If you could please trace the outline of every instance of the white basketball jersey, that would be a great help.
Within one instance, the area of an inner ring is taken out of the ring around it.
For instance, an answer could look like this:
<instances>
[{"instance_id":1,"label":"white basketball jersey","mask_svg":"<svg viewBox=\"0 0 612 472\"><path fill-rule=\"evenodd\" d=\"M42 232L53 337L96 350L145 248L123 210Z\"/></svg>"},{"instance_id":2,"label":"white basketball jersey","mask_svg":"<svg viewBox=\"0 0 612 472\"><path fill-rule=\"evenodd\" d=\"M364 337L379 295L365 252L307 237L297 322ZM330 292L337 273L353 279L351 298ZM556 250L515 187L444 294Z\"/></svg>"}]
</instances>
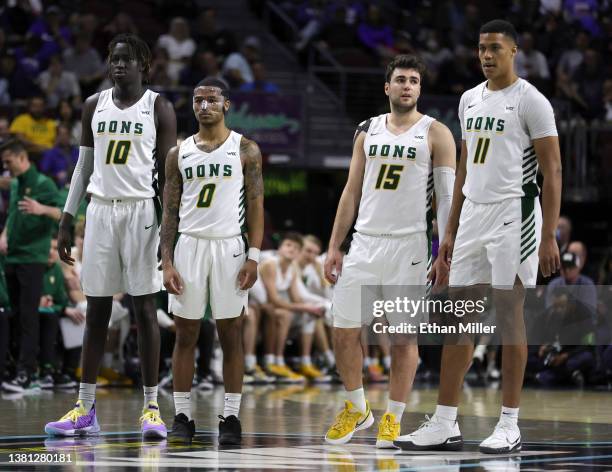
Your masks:
<instances>
[{"instance_id":1,"label":"white basketball jersey","mask_svg":"<svg viewBox=\"0 0 612 472\"><path fill-rule=\"evenodd\" d=\"M183 180L183 188L179 213L179 232L202 238L225 238L234 237L247 231L246 222L246 199L242 165L240 157L240 144L242 136L232 130L225 142L219 147L210 153L200 150L195 143L195 136L191 136L181 143L179 150L178 164Z\"/></svg>"},{"instance_id":2,"label":"white basketball jersey","mask_svg":"<svg viewBox=\"0 0 612 472\"><path fill-rule=\"evenodd\" d=\"M122 110L113 103L112 88L101 92L92 119L92 128L94 139L94 168L87 191L95 196L105 199L136 198L151 198L155 196L156 160L156 130L154 118L154 105L158 94L149 90L145 92L139 101L130 107Z\"/></svg>"},{"instance_id":3,"label":"white basketball jersey","mask_svg":"<svg viewBox=\"0 0 612 472\"><path fill-rule=\"evenodd\" d=\"M509 198L526 196L535 197L539 192L536 181L538 165L532 140L548 136L557 136L557 132L552 107L547 99L533 86L528 82L519 78L516 82L503 90L489 91L485 82L464 93L460 100L459 114L462 130L462 139L466 140L467 154L467 171L466 180L462 190L466 197L477 203L493 203Z\"/></svg>"},{"instance_id":4,"label":"white basketball jersey","mask_svg":"<svg viewBox=\"0 0 612 472\"><path fill-rule=\"evenodd\" d=\"M428 134L429 128L434 119L424 114L409 130L399 135L395 135L388 131L386 124L387 114L382 114L367 121L360 125L360 129L367 129L364 144L366 160L362 192L357 220L355 228L358 232L375 236L399 236L428 230L428 218L431 214L431 200L433 189L432 161L428 144Z\"/></svg>"}]
</instances>

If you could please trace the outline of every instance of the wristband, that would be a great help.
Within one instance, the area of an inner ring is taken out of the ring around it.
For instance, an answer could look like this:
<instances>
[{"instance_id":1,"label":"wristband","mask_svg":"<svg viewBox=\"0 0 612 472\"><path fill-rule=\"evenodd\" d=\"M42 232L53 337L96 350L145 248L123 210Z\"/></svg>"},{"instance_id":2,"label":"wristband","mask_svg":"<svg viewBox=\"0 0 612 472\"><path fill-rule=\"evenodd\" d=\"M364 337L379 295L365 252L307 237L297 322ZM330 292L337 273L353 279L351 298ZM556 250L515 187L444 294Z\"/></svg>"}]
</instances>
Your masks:
<instances>
[{"instance_id":1,"label":"wristband","mask_svg":"<svg viewBox=\"0 0 612 472\"><path fill-rule=\"evenodd\" d=\"M254 262L259 263L260 256L260 252L261 252L259 248L251 247L248 251L247 259L253 260Z\"/></svg>"}]
</instances>

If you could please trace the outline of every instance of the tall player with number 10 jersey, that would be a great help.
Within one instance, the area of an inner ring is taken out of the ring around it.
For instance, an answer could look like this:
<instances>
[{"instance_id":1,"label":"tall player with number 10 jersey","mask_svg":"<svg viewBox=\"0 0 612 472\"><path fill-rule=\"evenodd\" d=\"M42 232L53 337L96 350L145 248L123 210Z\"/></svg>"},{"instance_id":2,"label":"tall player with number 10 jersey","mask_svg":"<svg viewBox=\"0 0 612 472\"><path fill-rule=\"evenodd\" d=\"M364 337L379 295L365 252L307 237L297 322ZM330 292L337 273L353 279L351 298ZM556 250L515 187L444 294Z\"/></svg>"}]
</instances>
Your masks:
<instances>
[{"instance_id":1,"label":"tall player with number 10 jersey","mask_svg":"<svg viewBox=\"0 0 612 472\"><path fill-rule=\"evenodd\" d=\"M100 430L96 414L95 401L96 380L105 345L114 295L127 293L132 296L138 331L138 342L145 398L141 424L143 436L166 438L167 430L161 418L157 401L160 337L156 313L156 295L161 289L161 275L157 268L158 228L160 221L158 198L164 185L164 156L176 142L176 119L172 105L167 100L142 86L150 68L151 54L146 42L132 35L118 35L109 44L109 70L114 86L88 98L83 107L81 147L58 232L58 250L61 260L72 265L70 227L79 205L86 192L92 195L87 211L81 277L82 289L87 298L86 326L82 354L82 375L77 403L74 408L58 421L46 424L45 431L49 434L67 436L95 434Z\"/></svg>"}]
</instances>

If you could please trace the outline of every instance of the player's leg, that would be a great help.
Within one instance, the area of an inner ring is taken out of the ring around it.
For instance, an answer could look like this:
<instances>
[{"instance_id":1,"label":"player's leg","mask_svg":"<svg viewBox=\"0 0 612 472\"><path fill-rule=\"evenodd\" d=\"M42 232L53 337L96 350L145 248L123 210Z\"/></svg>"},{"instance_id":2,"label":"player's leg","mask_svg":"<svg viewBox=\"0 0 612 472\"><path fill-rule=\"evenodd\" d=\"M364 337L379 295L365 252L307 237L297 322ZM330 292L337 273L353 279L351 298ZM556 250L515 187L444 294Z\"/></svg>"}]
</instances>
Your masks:
<instances>
[{"instance_id":1,"label":"player's leg","mask_svg":"<svg viewBox=\"0 0 612 472\"><path fill-rule=\"evenodd\" d=\"M275 326L274 355L275 353L274 364L268 365L268 369L271 374L277 377L279 381L286 383L299 383L305 381L305 377L295 372L287 366L285 362L284 353L291 326L294 319L295 313L289 310L278 308L274 308L272 312L276 321Z\"/></svg>"},{"instance_id":2,"label":"player's leg","mask_svg":"<svg viewBox=\"0 0 612 472\"><path fill-rule=\"evenodd\" d=\"M244 316L244 310L241 316L216 320L218 334L223 353L223 374L225 391L224 400L223 418L219 426L219 445L239 445L241 441L241 429L239 419L238 421L242 394L242 387L244 371L244 357L242 333Z\"/></svg>"},{"instance_id":3,"label":"player's leg","mask_svg":"<svg viewBox=\"0 0 612 472\"><path fill-rule=\"evenodd\" d=\"M232 257L234 253L246 253L245 244L241 237L211 241L211 269L209 281L210 293L210 303L213 316L216 321L219 338L223 353L223 372L225 391L223 415L219 424L219 445L239 445L241 441L241 425L239 419L239 412L241 401L244 370L244 357L242 333L244 316L248 301L247 291L236 290L237 279L245 260L241 258Z\"/></svg>"},{"instance_id":4,"label":"player's leg","mask_svg":"<svg viewBox=\"0 0 612 472\"><path fill-rule=\"evenodd\" d=\"M345 389L343 410L337 415L335 420L327 432L325 439L329 444L343 444L349 441L355 432L370 427L375 421L366 399L362 381L363 356L361 342L361 327L370 321L371 313L365 313L362 320L362 285L379 285L379 278L372 272L371 251L375 250L378 238L370 238L356 232L349 253L344 258L343 269L333 293L333 343L335 351L337 368ZM366 300L372 291L364 288L367 292Z\"/></svg>"},{"instance_id":5,"label":"player's leg","mask_svg":"<svg viewBox=\"0 0 612 472\"><path fill-rule=\"evenodd\" d=\"M317 322L321 321L309 313L302 313L301 315L301 341L300 345L301 349L301 360L299 373L308 379L314 382L323 382L330 379L329 377L325 377L323 373L314 366L312 359L313 344L315 337Z\"/></svg>"},{"instance_id":6,"label":"player's leg","mask_svg":"<svg viewBox=\"0 0 612 472\"><path fill-rule=\"evenodd\" d=\"M195 425L191 411L191 390L195 368L195 352L200 330L201 319L195 314L189 319L175 313L174 319L176 330L176 339L172 357L173 393L175 408L175 416L172 429L167 437L172 442L190 442L195 434Z\"/></svg>"},{"instance_id":7,"label":"player's leg","mask_svg":"<svg viewBox=\"0 0 612 472\"><path fill-rule=\"evenodd\" d=\"M175 268L182 278L184 285L182 295L169 294L168 303L168 311L173 314L176 327L176 338L172 360L172 366L175 412L172 429L167 436L171 442L190 443L195 433L195 425L191 413L191 390L195 367L195 350L200 331L201 319L205 312L208 301L207 281L210 270L210 254L209 241L196 238L183 234L178 239L174 254L174 264Z\"/></svg>"},{"instance_id":8,"label":"player's leg","mask_svg":"<svg viewBox=\"0 0 612 472\"><path fill-rule=\"evenodd\" d=\"M160 337L160 331L157 319L156 293L133 297L133 302L138 334L138 348L141 365L144 395L142 430L144 436L150 438L159 437L164 439L167 435L166 427L161 419L157 400L159 377Z\"/></svg>"},{"instance_id":9,"label":"player's leg","mask_svg":"<svg viewBox=\"0 0 612 472\"><path fill-rule=\"evenodd\" d=\"M535 286L538 266L537 255L541 230L541 210L536 198L525 197L521 199L510 199L497 204L500 229L496 238L488 248L492 269L492 285L503 289L494 290L497 324L502 336L502 406L499 420L492 434L480 444L480 451L486 453L505 453L521 450L521 436L518 424L519 405L528 353L523 312L525 296L524 286Z\"/></svg>"},{"instance_id":10,"label":"player's leg","mask_svg":"<svg viewBox=\"0 0 612 472\"><path fill-rule=\"evenodd\" d=\"M435 413L414 432L400 437L395 444L406 450L457 450L462 448L463 440L456 419L464 377L469 367L473 354L473 344L469 338L446 335L442 352L438 400ZM478 296L481 289L475 287L480 284L491 283L491 269L488 261L483 239L489 228L484 226L486 219L476 204L466 199L461 212L459 228L454 247L449 284L449 298L454 301Z\"/></svg>"},{"instance_id":11,"label":"player's leg","mask_svg":"<svg viewBox=\"0 0 612 472\"><path fill-rule=\"evenodd\" d=\"M426 299L427 262L429 257L429 241L427 235L423 232L400 238L390 238L385 241L383 247L386 272L383 276L382 300L410 300L415 305ZM413 334L401 334L396 332L392 334L378 333L379 339L386 339L382 351L391 357L388 404L379 424L376 446L380 448L394 448L393 442L399 438L401 421L408 397L411 391L418 364L418 354L417 337ZM428 318L421 312L410 313L387 311L386 316L389 328L400 328L408 323L416 327Z\"/></svg>"}]
</instances>

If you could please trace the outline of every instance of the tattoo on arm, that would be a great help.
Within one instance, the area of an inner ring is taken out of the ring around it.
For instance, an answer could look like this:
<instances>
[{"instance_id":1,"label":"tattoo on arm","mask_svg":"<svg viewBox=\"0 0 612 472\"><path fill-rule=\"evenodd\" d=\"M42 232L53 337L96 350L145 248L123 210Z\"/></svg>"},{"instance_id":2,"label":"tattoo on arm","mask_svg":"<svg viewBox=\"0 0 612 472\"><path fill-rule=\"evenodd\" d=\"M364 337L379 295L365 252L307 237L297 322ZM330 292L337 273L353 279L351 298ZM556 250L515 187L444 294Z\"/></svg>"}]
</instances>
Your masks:
<instances>
[{"instance_id":1,"label":"tattoo on arm","mask_svg":"<svg viewBox=\"0 0 612 472\"><path fill-rule=\"evenodd\" d=\"M182 193L182 178L178 166L178 148L174 147L169 152L165 162L166 180L164 190L164 203L160 239L162 262L162 268L173 263L174 242L178 231L179 217L179 210Z\"/></svg>"},{"instance_id":2,"label":"tattoo on arm","mask_svg":"<svg viewBox=\"0 0 612 472\"><path fill-rule=\"evenodd\" d=\"M245 187L248 200L254 200L263 195L263 182L261 164L261 153L259 147L255 142L243 137L240 146L240 155L244 163L244 169Z\"/></svg>"}]
</instances>

